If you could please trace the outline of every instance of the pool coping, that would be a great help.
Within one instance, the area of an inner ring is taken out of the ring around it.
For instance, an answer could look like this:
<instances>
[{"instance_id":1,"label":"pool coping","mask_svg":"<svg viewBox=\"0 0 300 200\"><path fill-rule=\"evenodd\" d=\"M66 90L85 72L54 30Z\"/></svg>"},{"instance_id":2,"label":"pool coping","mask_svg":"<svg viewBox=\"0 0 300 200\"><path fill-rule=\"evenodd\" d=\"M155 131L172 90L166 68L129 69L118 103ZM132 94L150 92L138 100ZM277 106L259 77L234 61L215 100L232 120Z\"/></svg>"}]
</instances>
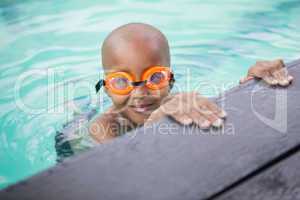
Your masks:
<instances>
[{"instance_id":1,"label":"pool coping","mask_svg":"<svg viewBox=\"0 0 300 200\"><path fill-rule=\"evenodd\" d=\"M216 98L217 103L226 102L225 108L230 108L227 122L234 122L239 133L236 137L228 135L202 135L198 137L202 132L191 127L181 127L173 121L167 118L162 120L149 129L139 129L104 145L95 148L90 151L69 159L58 165L32 177L0 191L0 198L9 199L55 199L59 197L65 199L97 199L101 197L109 199L213 199L233 190L262 172L283 160L299 151L300 139L299 135L300 125L296 120L300 117L297 112L287 116L291 118L288 125L288 131L285 135L267 126L254 117L253 113L238 110L240 108L251 109L249 102L249 89L251 90L259 84L255 79L246 83L233 88ZM286 65L296 75L294 83L287 89L280 87L279 91L287 91L288 99L292 99L288 106L289 113L298 105L296 100L300 86L297 80L300 79L300 58ZM262 86L262 93L258 92L256 97L258 101L257 105L259 109L269 115L273 112L268 102L273 102L275 98L273 88ZM152 134L164 124L171 125L178 129L165 135ZM198 157L204 159L206 163L201 163ZM282 156L286 155L274 163L271 163ZM181 135L183 131L187 131L187 135ZM98 171L103 173L97 178ZM101 155L101 160L95 158ZM256 127L253 133L251 128ZM220 133L219 130L212 133ZM113 186L117 187L112 191ZM217 155L217 159L212 158ZM246 123L241 119L245 119Z\"/></svg>"}]
</instances>

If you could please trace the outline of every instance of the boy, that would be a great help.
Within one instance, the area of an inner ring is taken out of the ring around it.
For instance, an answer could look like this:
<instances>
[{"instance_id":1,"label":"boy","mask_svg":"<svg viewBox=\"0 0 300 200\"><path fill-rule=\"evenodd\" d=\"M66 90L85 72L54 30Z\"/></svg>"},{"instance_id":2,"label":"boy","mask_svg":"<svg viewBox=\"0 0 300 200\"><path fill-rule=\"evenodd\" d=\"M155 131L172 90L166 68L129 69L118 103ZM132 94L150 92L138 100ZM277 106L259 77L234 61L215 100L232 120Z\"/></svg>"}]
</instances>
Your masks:
<instances>
[{"instance_id":1,"label":"boy","mask_svg":"<svg viewBox=\"0 0 300 200\"><path fill-rule=\"evenodd\" d=\"M218 127L222 126L226 113L215 104L199 94L193 93L182 93L171 95L170 91L173 85L174 78L170 68L170 58L168 42L164 35L158 30L150 25L138 23L130 23L122 26L111 32L105 40L102 47L102 63L106 77L96 85L98 91L103 84L106 92L109 95L114 105L106 112L92 121L89 125L88 130L92 137L99 143L106 141L144 124L148 124L165 116L170 116L178 122L187 125L194 123L201 128ZM289 85L292 80L283 64L282 60L277 60L273 61L264 61L258 62L250 68L246 77L240 80L240 84L254 78L260 78L270 85L278 85L285 86Z\"/></svg>"}]
</instances>

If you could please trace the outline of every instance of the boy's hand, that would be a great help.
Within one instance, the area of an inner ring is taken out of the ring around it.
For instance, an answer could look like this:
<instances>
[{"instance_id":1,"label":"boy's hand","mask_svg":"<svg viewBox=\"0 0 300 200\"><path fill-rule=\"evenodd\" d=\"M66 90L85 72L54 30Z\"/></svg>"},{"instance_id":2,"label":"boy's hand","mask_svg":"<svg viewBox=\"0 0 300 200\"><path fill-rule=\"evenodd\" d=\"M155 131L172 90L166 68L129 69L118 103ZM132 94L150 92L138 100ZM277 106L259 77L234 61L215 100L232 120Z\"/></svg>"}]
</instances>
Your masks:
<instances>
[{"instance_id":1,"label":"boy's hand","mask_svg":"<svg viewBox=\"0 0 300 200\"><path fill-rule=\"evenodd\" d=\"M292 81L293 77L289 75L287 70L284 65L283 61L280 59L276 59L278 60L270 61L257 61L255 65L251 66L249 70L248 71L247 77L241 79L240 82L241 84L246 82L254 78L259 78L264 80L267 84L272 85L288 86Z\"/></svg>"},{"instance_id":2,"label":"boy's hand","mask_svg":"<svg viewBox=\"0 0 300 200\"><path fill-rule=\"evenodd\" d=\"M215 104L216 103L211 102L206 98L194 92L189 93L180 93L166 98L164 103L156 110L152 113L146 122L146 125L158 120L165 116L169 116L178 122L184 125L188 125L193 123L197 125L201 128L208 128L212 126L217 127L221 127L223 124L223 120L226 116L226 113Z\"/></svg>"}]
</instances>

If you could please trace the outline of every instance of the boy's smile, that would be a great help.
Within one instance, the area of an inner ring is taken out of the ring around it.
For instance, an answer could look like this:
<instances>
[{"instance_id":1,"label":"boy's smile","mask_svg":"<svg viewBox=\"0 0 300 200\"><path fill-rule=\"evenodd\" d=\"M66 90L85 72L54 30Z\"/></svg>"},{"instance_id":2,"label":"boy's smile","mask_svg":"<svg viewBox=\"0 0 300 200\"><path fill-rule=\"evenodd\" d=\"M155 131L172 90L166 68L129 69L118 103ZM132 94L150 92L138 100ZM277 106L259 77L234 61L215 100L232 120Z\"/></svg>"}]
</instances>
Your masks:
<instances>
[{"instance_id":1,"label":"boy's smile","mask_svg":"<svg viewBox=\"0 0 300 200\"><path fill-rule=\"evenodd\" d=\"M136 104L130 105L128 106L134 111L138 113L144 114L142 113L148 113L156 109L157 107L155 103L151 102L147 103L148 102L141 102Z\"/></svg>"}]
</instances>

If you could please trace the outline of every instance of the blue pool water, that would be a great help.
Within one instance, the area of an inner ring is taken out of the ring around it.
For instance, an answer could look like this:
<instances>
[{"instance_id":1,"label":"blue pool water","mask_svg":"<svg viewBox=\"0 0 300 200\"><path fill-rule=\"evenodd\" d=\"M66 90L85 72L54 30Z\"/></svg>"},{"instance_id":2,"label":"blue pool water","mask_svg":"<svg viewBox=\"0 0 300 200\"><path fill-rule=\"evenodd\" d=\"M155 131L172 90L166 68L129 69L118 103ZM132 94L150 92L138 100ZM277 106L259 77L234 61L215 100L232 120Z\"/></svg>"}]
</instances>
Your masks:
<instances>
[{"instance_id":1,"label":"blue pool water","mask_svg":"<svg viewBox=\"0 0 300 200\"><path fill-rule=\"evenodd\" d=\"M206 0L168 1L164 0L140 1L131 0L71 1L35 1L1 0L0 5L0 87L1 91L0 102L0 189L5 187L53 165L57 162L54 146L54 140L55 132L66 122L71 120L74 113L80 113L96 107L101 113L110 103L106 96L96 96L93 90L93 85L101 75L100 46L104 38L113 29L128 22L142 22L152 24L161 30L168 38L171 50L172 64L177 81L176 91L197 90L207 96L216 95L226 89L238 84L238 79L247 72L247 68L258 59L271 59L279 57L289 61L300 57L300 0L277 0L271 1L249 0Z\"/></svg>"}]
</instances>

